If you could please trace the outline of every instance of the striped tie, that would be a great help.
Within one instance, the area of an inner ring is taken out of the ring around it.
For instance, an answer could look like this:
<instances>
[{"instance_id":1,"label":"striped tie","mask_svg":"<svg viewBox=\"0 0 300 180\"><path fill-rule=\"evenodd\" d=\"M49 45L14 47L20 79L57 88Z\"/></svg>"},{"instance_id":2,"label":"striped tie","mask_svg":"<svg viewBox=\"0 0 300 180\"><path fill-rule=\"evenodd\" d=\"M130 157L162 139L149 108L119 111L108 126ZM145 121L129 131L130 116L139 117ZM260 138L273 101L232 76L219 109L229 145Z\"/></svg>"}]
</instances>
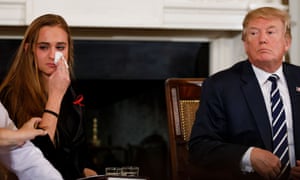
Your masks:
<instances>
[{"instance_id":1,"label":"striped tie","mask_svg":"<svg viewBox=\"0 0 300 180\"><path fill-rule=\"evenodd\" d=\"M279 90L277 86L277 80L280 78L275 74L273 74L267 79L272 82L271 91L271 107L272 115L273 121L272 119L273 133L273 153L279 157L281 161L282 165L282 171L285 171L289 164L288 145L287 134L287 130L285 118L285 113L282 100L280 96Z\"/></svg>"}]
</instances>

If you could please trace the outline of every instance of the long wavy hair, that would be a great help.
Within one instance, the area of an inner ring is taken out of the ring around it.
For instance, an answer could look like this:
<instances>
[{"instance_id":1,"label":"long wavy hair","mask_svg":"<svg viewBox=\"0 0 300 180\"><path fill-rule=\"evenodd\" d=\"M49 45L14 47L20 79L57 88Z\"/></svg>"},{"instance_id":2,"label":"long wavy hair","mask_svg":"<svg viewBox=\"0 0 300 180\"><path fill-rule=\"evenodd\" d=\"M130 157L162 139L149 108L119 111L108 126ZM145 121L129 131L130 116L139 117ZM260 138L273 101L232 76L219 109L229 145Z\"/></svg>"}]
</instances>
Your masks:
<instances>
[{"instance_id":1,"label":"long wavy hair","mask_svg":"<svg viewBox=\"0 0 300 180\"><path fill-rule=\"evenodd\" d=\"M20 127L32 117L41 117L48 97L42 81L41 74L38 68L37 61L35 57L35 49L39 34L41 28L45 26L59 26L67 33L68 37L69 50L68 55L68 62L71 78L73 78L73 69L74 59L73 50L74 52L73 43L69 27L63 17L55 14L45 14L35 19L29 26L26 31L23 39L12 62L9 70L0 87L0 99L6 108L12 120L16 123L17 127Z\"/></svg>"}]
</instances>

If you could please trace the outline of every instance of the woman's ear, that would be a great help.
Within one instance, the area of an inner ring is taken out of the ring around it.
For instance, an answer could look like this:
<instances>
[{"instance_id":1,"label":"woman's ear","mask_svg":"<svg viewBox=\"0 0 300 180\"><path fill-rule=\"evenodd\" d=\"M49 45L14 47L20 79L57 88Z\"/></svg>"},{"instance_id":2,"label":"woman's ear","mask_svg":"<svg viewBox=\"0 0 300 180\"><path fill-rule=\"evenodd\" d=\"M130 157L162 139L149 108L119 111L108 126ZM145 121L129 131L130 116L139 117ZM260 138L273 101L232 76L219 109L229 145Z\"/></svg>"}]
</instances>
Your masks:
<instances>
[{"instance_id":1,"label":"woman's ear","mask_svg":"<svg viewBox=\"0 0 300 180\"><path fill-rule=\"evenodd\" d=\"M30 43L25 43L24 46L24 51L27 51L29 44Z\"/></svg>"}]
</instances>

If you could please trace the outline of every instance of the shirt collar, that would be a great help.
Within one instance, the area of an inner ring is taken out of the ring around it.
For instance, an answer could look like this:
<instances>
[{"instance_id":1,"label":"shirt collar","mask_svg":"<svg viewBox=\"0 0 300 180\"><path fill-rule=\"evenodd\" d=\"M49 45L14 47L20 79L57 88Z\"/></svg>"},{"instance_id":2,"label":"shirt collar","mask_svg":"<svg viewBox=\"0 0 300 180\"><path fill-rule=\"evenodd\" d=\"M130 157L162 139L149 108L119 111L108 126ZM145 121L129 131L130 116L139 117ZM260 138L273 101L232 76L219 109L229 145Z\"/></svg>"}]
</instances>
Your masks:
<instances>
[{"instance_id":1,"label":"shirt collar","mask_svg":"<svg viewBox=\"0 0 300 180\"><path fill-rule=\"evenodd\" d=\"M271 73L267 72L259 68L258 68L252 64L252 67L257 78L260 85L262 85L266 83L267 81L268 83L268 79L271 74L275 74L279 76L279 81L283 81L284 77L282 69L282 64L275 72Z\"/></svg>"}]
</instances>

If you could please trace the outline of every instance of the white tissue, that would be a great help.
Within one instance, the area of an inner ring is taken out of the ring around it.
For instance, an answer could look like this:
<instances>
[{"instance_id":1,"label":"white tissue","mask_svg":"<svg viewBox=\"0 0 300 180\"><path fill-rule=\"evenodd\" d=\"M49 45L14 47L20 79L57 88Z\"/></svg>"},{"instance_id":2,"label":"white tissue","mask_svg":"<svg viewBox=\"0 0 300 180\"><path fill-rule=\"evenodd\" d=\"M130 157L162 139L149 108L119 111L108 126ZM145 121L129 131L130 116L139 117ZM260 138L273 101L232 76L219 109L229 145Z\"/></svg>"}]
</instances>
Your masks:
<instances>
[{"instance_id":1,"label":"white tissue","mask_svg":"<svg viewBox=\"0 0 300 180\"><path fill-rule=\"evenodd\" d=\"M61 52L55 52L55 55L54 64L57 64L59 60L60 60L63 55Z\"/></svg>"}]
</instances>

